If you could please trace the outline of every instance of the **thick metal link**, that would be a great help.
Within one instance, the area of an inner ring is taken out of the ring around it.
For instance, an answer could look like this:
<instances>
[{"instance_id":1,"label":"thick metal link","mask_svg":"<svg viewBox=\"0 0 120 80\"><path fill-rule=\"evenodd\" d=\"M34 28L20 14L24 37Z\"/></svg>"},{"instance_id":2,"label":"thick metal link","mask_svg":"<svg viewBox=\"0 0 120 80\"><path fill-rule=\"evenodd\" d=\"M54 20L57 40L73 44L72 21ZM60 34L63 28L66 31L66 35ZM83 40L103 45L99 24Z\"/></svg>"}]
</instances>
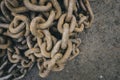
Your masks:
<instances>
[{"instance_id":1,"label":"thick metal link","mask_svg":"<svg viewBox=\"0 0 120 80\"><path fill-rule=\"evenodd\" d=\"M53 5L56 10L56 14L55 19L58 19L61 15L62 13L60 5L57 0L51 0L51 1Z\"/></svg>"},{"instance_id":2,"label":"thick metal link","mask_svg":"<svg viewBox=\"0 0 120 80\"><path fill-rule=\"evenodd\" d=\"M39 6L31 3L30 0L24 0L24 3L26 7L30 10L39 12L40 11L47 11L51 9L52 5L49 1L47 4L48 5L43 6L39 5Z\"/></svg>"},{"instance_id":3,"label":"thick metal link","mask_svg":"<svg viewBox=\"0 0 120 80\"><path fill-rule=\"evenodd\" d=\"M66 18L66 20L68 23L71 19L73 15L73 9L75 4L75 0L69 0L68 7L68 9L66 10L68 10Z\"/></svg>"},{"instance_id":4,"label":"thick metal link","mask_svg":"<svg viewBox=\"0 0 120 80\"><path fill-rule=\"evenodd\" d=\"M21 58L20 53L18 49L18 48L15 47L14 49L16 50L12 51L7 50L7 52L8 58L11 63L16 63L20 62Z\"/></svg>"},{"instance_id":5,"label":"thick metal link","mask_svg":"<svg viewBox=\"0 0 120 80\"><path fill-rule=\"evenodd\" d=\"M22 13L28 11L28 9L25 6L17 6L17 5L16 6L15 5L13 6L13 5L12 6L9 0L4 0L5 2L6 7L11 11L15 13ZM18 3L17 3L18 4ZM15 7L14 6L15 6Z\"/></svg>"},{"instance_id":6,"label":"thick metal link","mask_svg":"<svg viewBox=\"0 0 120 80\"><path fill-rule=\"evenodd\" d=\"M62 56L62 54L58 53L51 59L52 60L46 61L44 62L41 69L43 69L41 70L43 71L38 74L42 77L44 77L48 76L49 73L55 64L57 60L59 60Z\"/></svg>"},{"instance_id":7,"label":"thick metal link","mask_svg":"<svg viewBox=\"0 0 120 80\"><path fill-rule=\"evenodd\" d=\"M15 17L13 21L11 23L9 27L9 29L11 33L19 32L24 29L24 26L26 30L25 31L25 36L28 36L30 32L29 25L29 20L26 16L22 15L15 15ZM13 29L14 26L18 28L17 29ZM22 23L19 25L19 24L20 21L24 22ZM18 24L19 26L17 27ZM16 31L16 30L17 30L18 31ZM14 31L15 31L15 32L14 32Z\"/></svg>"},{"instance_id":8,"label":"thick metal link","mask_svg":"<svg viewBox=\"0 0 120 80\"><path fill-rule=\"evenodd\" d=\"M58 23L57 27L59 32L62 33L63 33L63 27L62 27L64 23L67 23L65 22L64 22L67 15L68 14L63 14L60 18L58 22ZM72 19L70 25L70 33L73 32L74 29L76 24L76 19L74 15L73 14Z\"/></svg>"},{"instance_id":9,"label":"thick metal link","mask_svg":"<svg viewBox=\"0 0 120 80\"><path fill-rule=\"evenodd\" d=\"M47 51L50 51L52 47L52 37L49 31L47 30L43 30L43 32L45 35L45 40L47 44L47 49L46 47Z\"/></svg>"},{"instance_id":10,"label":"thick metal link","mask_svg":"<svg viewBox=\"0 0 120 80\"><path fill-rule=\"evenodd\" d=\"M2 1L0 5L1 6L1 10L5 18L9 21L11 21L10 13L8 13L7 9L6 11L5 1Z\"/></svg>"},{"instance_id":11,"label":"thick metal link","mask_svg":"<svg viewBox=\"0 0 120 80\"><path fill-rule=\"evenodd\" d=\"M62 41L61 40L57 42L54 46L51 52L51 57L52 59L59 50L61 46Z\"/></svg>"},{"instance_id":12,"label":"thick metal link","mask_svg":"<svg viewBox=\"0 0 120 80\"><path fill-rule=\"evenodd\" d=\"M69 26L66 22L63 26L63 30L64 28L63 32L62 41L61 48L64 49L67 47L67 43L69 39L70 29L69 30Z\"/></svg>"},{"instance_id":13,"label":"thick metal link","mask_svg":"<svg viewBox=\"0 0 120 80\"><path fill-rule=\"evenodd\" d=\"M60 71L64 69L65 65L65 63L62 63L60 64L57 63L53 66L52 71Z\"/></svg>"},{"instance_id":14,"label":"thick metal link","mask_svg":"<svg viewBox=\"0 0 120 80\"><path fill-rule=\"evenodd\" d=\"M88 12L89 16L89 20L88 21L89 25L86 27L91 27L89 26L93 23L94 17L91 7L88 0L84 0L85 7Z\"/></svg>"},{"instance_id":15,"label":"thick metal link","mask_svg":"<svg viewBox=\"0 0 120 80\"><path fill-rule=\"evenodd\" d=\"M67 61L71 54L72 50L72 43L69 39L68 42L66 51L63 56L59 61L57 61L58 64L65 63Z\"/></svg>"}]
</instances>

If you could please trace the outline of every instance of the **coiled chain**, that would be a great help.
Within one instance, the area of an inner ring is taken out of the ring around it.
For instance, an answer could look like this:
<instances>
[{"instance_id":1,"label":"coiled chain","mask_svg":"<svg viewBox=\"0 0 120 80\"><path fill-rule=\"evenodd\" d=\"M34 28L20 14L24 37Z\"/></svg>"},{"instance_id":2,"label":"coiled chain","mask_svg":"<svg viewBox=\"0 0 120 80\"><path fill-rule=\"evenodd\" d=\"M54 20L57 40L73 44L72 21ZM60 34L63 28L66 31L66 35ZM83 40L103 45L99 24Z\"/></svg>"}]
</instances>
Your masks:
<instances>
[{"instance_id":1,"label":"coiled chain","mask_svg":"<svg viewBox=\"0 0 120 80\"><path fill-rule=\"evenodd\" d=\"M29 70L36 64L39 70L39 75L42 77L46 77L52 71L60 71L64 69L66 62L71 60L75 58L80 52L79 45L81 44L81 40L78 36L78 33L81 33L85 28L89 28L93 22L94 16L92 11L88 0L0 0L0 80L18 80L24 77Z\"/></svg>"}]
</instances>

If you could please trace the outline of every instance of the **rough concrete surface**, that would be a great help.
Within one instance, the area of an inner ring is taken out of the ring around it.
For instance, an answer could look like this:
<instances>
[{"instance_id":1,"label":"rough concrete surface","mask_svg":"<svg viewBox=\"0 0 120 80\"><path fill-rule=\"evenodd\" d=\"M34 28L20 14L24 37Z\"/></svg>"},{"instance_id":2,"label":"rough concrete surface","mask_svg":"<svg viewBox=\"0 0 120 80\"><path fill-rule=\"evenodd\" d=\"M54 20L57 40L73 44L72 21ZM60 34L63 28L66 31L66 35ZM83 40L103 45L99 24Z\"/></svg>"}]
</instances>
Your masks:
<instances>
[{"instance_id":1,"label":"rough concrete surface","mask_svg":"<svg viewBox=\"0 0 120 80\"><path fill-rule=\"evenodd\" d=\"M52 72L48 77L43 79L39 77L38 73L38 69L35 67L29 72L23 80L120 80L120 0L91 0L91 4L93 11L95 15L95 20L91 28L88 29L83 32L79 35L82 41L82 43L80 47L81 51L79 55L72 61L68 62L64 70L60 72Z\"/></svg>"}]
</instances>

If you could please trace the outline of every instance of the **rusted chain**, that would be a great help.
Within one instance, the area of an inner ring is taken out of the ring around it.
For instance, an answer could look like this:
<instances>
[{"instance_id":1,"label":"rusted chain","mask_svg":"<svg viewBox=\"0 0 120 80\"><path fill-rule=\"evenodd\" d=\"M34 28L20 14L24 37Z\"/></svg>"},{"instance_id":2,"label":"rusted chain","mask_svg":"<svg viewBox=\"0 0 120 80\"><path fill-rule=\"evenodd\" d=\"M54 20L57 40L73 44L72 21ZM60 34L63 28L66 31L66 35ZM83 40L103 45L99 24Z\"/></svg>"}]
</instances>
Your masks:
<instances>
[{"instance_id":1,"label":"rusted chain","mask_svg":"<svg viewBox=\"0 0 120 80\"><path fill-rule=\"evenodd\" d=\"M80 50L79 45L81 44L81 40L78 36L78 34L84 31L84 29L90 27L93 22L94 18L94 17L90 4L88 0L3 0L1 1L0 2L0 80L18 80L24 77L31 68L35 65L37 65L39 71L39 75L44 78L48 76L51 71L59 71L63 70L68 60L69 61L70 61L80 54Z\"/></svg>"}]
</instances>

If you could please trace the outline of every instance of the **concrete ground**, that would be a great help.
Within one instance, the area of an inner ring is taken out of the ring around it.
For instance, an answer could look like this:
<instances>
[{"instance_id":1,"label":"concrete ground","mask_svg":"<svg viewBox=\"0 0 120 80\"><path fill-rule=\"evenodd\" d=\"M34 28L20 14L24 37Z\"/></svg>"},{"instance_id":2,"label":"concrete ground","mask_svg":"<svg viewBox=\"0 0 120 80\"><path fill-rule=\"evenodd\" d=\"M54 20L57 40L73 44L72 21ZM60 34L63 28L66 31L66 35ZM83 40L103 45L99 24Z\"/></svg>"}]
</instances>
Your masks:
<instances>
[{"instance_id":1,"label":"concrete ground","mask_svg":"<svg viewBox=\"0 0 120 80\"><path fill-rule=\"evenodd\" d=\"M95 15L95 20L91 28L86 30L82 33L80 33L80 38L82 39L82 43L80 47L81 49L81 51L78 57L77 57L72 61L68 62L64 70L60 72L52 72L47 78L43 79L38 76L38 70L36 67L31 70L26 76L23 80L120 80L120 0L89 0L92 2L90 2L94 13Z\"/></svg>"}]
</instances>

